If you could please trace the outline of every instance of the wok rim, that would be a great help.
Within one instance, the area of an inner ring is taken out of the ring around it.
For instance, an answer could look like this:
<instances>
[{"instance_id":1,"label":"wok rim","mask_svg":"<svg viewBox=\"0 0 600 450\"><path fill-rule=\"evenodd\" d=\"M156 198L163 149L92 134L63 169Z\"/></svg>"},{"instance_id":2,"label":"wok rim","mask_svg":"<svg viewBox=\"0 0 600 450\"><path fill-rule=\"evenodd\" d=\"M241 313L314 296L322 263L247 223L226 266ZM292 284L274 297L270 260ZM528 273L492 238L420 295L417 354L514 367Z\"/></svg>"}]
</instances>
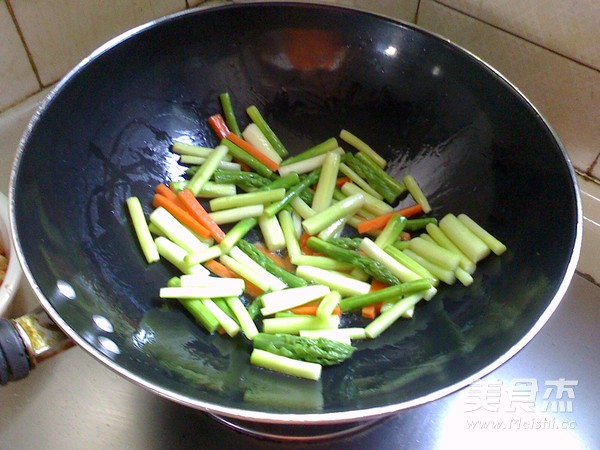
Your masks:
<instances>
[{"instance_id":1,"label":"wok rim","mask_svg":"<svg viewBox=\"0 0 600 450\"><path fill-rule=\"evenodd\" d=\"M582 204L575 171L564 145L556 132L545 117L521 91L499 71L479 57L449 39L416 24L360 8L317 1L303 2L261 2L244 1L233 3L220 2L196 7L161 17L130 29L107 41L83 59L60 80L40 104L21 137L11 171L9 190L10 229L17 256L27 280L45 311L61 330L85 351L114 372L126 379L164 398L185 406L218 416L249 422L283 425L323 425L344 424L381 418L435 401L460 390L494 371L523 349L547 322L562 300L574 276L581 249L583 229L582 220ZM88 65L104 54L130 38L167 21L209 10L245 8L249 5L288 5L296 7L315 6L366 14L391 21L444 42L481 65L510 89L536 114L560 150L567 165L576 204L576 227L571 254L562 279L554 295L543 312L525 335L510 347L510 349L492 363L466 378L449 386L411 400L377 407L322 413L277 413L222 406L218 404L191 398L160 386L126 369L105 355L76 332L60 315L48 300L37 284L23 253L19 238L15 216L16 175L30 135L40 118L56 96Z\"/></svg>"}]
</instances>

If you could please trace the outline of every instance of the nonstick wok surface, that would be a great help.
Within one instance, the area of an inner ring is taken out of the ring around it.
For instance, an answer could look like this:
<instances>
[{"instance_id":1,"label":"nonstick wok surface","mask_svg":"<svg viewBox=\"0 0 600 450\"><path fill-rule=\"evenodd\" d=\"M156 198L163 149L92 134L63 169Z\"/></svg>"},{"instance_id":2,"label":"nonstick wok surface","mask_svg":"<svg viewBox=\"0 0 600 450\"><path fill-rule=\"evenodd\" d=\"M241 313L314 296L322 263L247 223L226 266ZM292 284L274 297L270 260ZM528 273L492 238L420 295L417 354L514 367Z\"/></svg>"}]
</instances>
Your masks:
<instances>
[{"instance_id":1,"label":"nonstick wok surface","mask_svg":"<svg viewBox=\"0 0 600 450\"><path fill-rule=\"evenodd\" d=\"M269 3L221 6L174 15L125 34L96 51L59 83L34 118L21 143L11 183L13 226L27 277L53 319L90 354L129 379L175 401L221 415L264 422L305 423L342 422L394 412L429 401L461 387L494 369L525 345L555 309L574 272L581 238L580 205L573 170L557 137L535 108L497 72L455 45L415 27L369 13L329 6ZM210 147L219 143L205 120L220 109L218 94L227 91L231 93L239 122L248 124L245 107L256 104L286 146L295 153L337 135L343 127L360 137L389 160L388 172L398 177L410 172L419 181L439 219L447 212L468 214L506 243L509 249L502 257L491 256L478 265L473 286L442 286L432 301L418 305L414 319L400 321L376 340L357 341L355 356L346 363L325 370L319 383L274 374L249 365L250 345L243 339L206 334L179 304L159 300L158 291L176 271L167 262L146 265L129 222L124 199L136 194L149 212L154 185L183 177L183 173L169 147L176 138Z\"/></svg>"}]
</instances>

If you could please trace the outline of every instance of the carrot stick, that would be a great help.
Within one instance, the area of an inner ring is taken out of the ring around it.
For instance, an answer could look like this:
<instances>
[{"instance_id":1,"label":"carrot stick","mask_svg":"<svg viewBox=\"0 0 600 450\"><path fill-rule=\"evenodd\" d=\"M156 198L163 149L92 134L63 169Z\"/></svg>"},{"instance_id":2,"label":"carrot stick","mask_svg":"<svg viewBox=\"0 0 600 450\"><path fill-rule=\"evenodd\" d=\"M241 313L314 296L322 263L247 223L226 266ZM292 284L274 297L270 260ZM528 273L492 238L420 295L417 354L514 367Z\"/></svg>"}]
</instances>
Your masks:
<instances>
[{"instance_id":1,"label":"carrot stick","mask_svg":"<svg viewBox=\"0 0 600 450\"><path fill-rule=\"evenodd\" d=\"M190 215L203 225L204 227L208 229L211 235L219 242L225 237L225 233L214 221L189 189L186 188L178 193L178 197L182 202Z\"/></svg>"},{"instance_id":2,"label":"carrot stick","mask_svg":"<svg viewBox=\"0 0 600 450\"><path fill-rule=\"evenodd\" d=\"M348 177L341 177L337 179L336 183L336 187L340 188L342 185L348 182L349 182L353 181Z\"/></svg>"},{"instance_id":3,"label":"carrot stick","mask_svg":"<svg viewBox=\"0 0 600 450\"><path fill-rule=\"evenodd\" d=\"M377 304L366 305L368 306L363 306L361 309L361 315L366 318L371 319L375 319L380 313L381 307L381 303L375 303Z\"/></svg>"},{"instance_id":4,"label":"carrot stick","mask_svg":"<svg viewBox=\"0 0 600 450\"><path fill-rule=\"evenodd\" d=\"M230 132L223 117L219 113L214 115L208 118L208 123L220 139L224 139Z\"/></svg>"},{"instance_id":5,"label":"carrot stick","mask_svg":"<svg viewBox=\"0 0 600 450\"><path fill-rule=\"evenodd\" d=\"M215 260L210 260L203 263L206 268L214 274L222 278L242 278L236 273L232 271L227 267ZM249 281L245 280L245 289L247 293L254 297L256 297L264 292L255 285Z\"/></svg>"},{"instance_id":6,"label":"carrot stick","mask_svg":"<svg viewBox=\"0 0 600 450\"><path fill-rule=\"evenodd\" d=\"M272 171L274 172L279 169L279 164L268 157L251 144L235 134L230 132L225 138L230 141L255 158L266 166Z\"/></svg>"},{"instance_id":7,"label":"carrot stick","mask_svg":"<svg viewBox=\"0 0 600 450\"><path fill-rule=\"evenodd\" d=\"M162 195L166 197L177 204L179 203L176 193L172 191L169 187L162 183L159 183L155 188L155 193L158 194Z\"/></svg>"},{"instance_id":8,"label":"carrot stick","mask_svg":"<svg viewBox=\"0 0 600 450\"><path fill-rule=\"evenodd\" d=\"M317 304L309 304L303 305L290 309L290 312L301 315L316 315L317 310L320 304L316 303ZM332 313L337 315L341 315L341 308L339 307L335 307Z\"/></svg>"},{"instance_id":9,"label":"carrot stick","mask_svg":"<svg viewBox=\"0 0 600 450\"><path fill-rule=\"evenodd\" d=\"M210 231L200 223L185 210L173 201L165 196L157 193L153 199L153 206L157 208L162 207L170 213L183 225L195 233L205 238L210 238Z\"/></svg>"},{"instance_id":10,"label":"carrot stick","mask_svg":"<svg viewBox=\"0 0 600 450\"><path fill-rule=\"evenodd\" d=\"M393 216L398 215L408 217L418 214L422 212L422 208L420 204L418 204L399 210L393 211L389 213L370 219L360 222L357 227L358 232L362 234L375 230L383 229L387 223Z\"/></svg>"}]
</instances>

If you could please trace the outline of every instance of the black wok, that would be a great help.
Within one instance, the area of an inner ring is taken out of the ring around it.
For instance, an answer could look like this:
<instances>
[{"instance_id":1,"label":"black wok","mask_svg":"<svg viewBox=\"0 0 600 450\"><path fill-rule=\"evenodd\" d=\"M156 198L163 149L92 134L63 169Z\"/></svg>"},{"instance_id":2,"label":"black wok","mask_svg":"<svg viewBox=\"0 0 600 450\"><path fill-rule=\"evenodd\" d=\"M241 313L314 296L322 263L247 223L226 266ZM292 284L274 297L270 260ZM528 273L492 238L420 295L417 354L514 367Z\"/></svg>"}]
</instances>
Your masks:
<instances>
[{"instance_id":1,"label":"black wok","mask_svg":"<svg viewBox=\"0 0 600 450\"><path fill-rule=\"evenodd\" d=\"M556 308L574 272L581 240L581 208L573 170L558 138L536 109L501 75L469 53L421 29L369 13L323 5L267 3L219 6L171 16L134 30L105 45L76 67L53 91L33 119L21 142L11 181L12 227L26 275L51 318L79 345L122 376L176 402L229 418L276 424L332 424L379 417L436 399L467 385L505 362L532 338ZM375 340L356 343L358 350L349 362L326 370L318 383L278 375L248 365L249 347L245 340L206 334L179 305L158 300L158 290L176 271L165 262L146 266L135 239L123 204L126 197L137 194L149 212L153 185L183 176L169 148L175 138L210 146L218 144L205 119L220 110L218 94L230 91L240 122L248 123L244 107L256 104L284 143L294 151L301 151L346 129L363 138L389 160L389 172L398 177L410 171L421 183L438 218L448 212L469 214L508 245L508 253L481 262L471 287L444 286L432 301L418 306L414 319L402 321Z\"/></svg>"}]
</instances>

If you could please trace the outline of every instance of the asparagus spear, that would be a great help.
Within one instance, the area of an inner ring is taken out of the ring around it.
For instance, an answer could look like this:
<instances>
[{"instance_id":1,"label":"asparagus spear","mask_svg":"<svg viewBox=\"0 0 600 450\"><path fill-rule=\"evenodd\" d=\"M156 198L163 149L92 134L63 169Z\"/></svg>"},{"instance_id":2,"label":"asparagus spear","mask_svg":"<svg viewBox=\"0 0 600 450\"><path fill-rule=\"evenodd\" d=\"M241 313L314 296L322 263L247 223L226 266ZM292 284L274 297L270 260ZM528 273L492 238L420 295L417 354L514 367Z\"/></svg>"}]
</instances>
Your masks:
<instances>
[{"instance_id":1,"label":"asparagus spear","mask_svg":"<svg viewBox=\"0 0 600 450\"><path fill-rule=\"evenodd\" d=\"M303 279L280 267L273 261L259 250L253 245L243 239L242 239L237 242L237 246L247 255L269 272L278 278L290 287L297 287L306 286L307 282Z\"/></svg>"},{"instance_id":2,"label":"asparagus spear","mask_svg":"<svg viewBox=\"0 0 600 450\"><path fill-rule=\"evenodd\" d=\"M310 237L307 242L308 247L318 252L338 260L350 263L357 267L378 280L389 285L399 284L400 280L394 275L382 264L370 258L363 256L352 250L348 250L315 237Z\"/></svg>"}]
</instances>

